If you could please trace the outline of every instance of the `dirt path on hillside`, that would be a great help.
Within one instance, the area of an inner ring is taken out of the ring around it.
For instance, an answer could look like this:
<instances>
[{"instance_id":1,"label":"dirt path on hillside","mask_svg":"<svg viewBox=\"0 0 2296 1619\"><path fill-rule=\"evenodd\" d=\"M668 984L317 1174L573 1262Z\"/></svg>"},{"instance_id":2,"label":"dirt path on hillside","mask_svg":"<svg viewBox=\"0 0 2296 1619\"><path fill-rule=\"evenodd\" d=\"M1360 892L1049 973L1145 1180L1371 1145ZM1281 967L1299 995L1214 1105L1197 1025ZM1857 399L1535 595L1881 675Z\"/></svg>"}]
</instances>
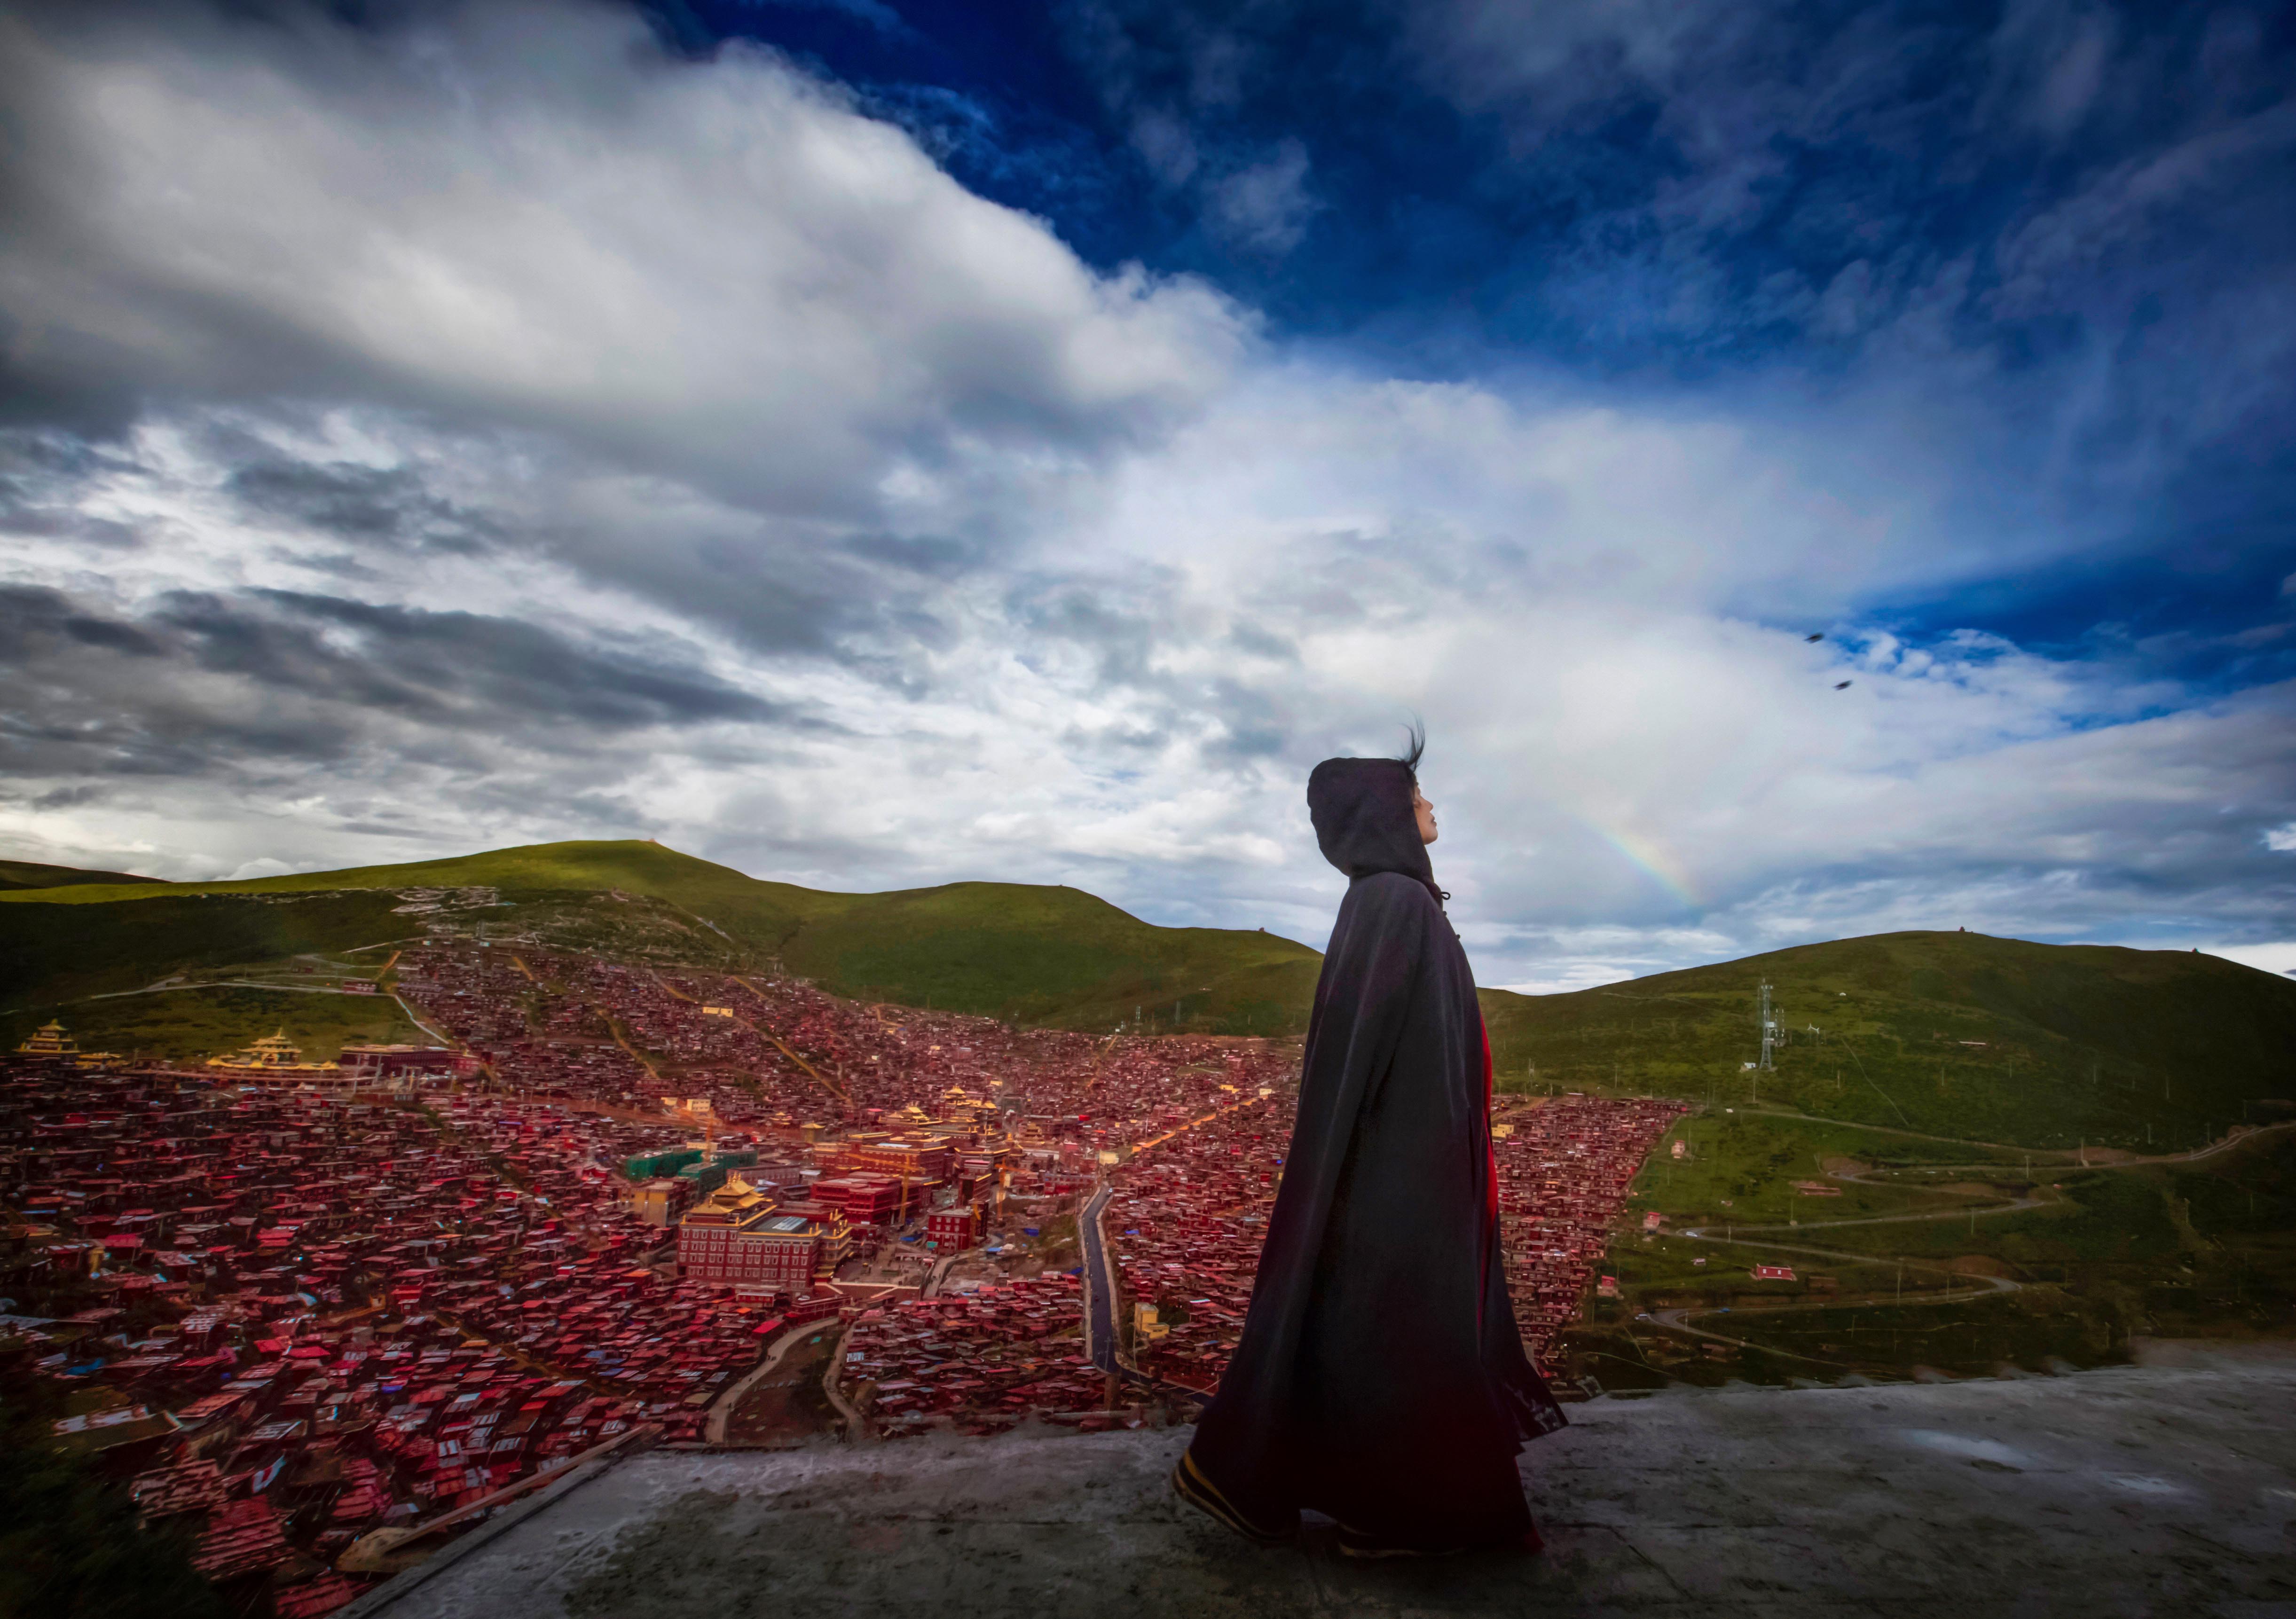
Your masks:
<instances>
[{"instance_id":1,"label":"dirt path on hillside","mask_svg":"<svg viewBox=\"0 0 2296 1619\"><path fill-rule=\"evenodd\" d=\"M1816 1256L1861 1264L1888 1263L1961 1278L1949 1262L1891 1254L1862 1253L1775 1240L1772 1234L1863 1226L1986 1219L2057 1205L2062 1197L2024 1196L1986 1207L1959 1206L1926 1212L1742 1226L1728 1223L1721 1235L1708 1226L1686 1228L1669 1234L1685 1239L1777 1253ZM2219 1141L2179 1154L2124 1158L2113 1163L2059 1163L2054 1169L2124 1170L2198 1162L2251 1143L2260 1137L2296 1128L2292 1124L2238 1128ZM1828 1366L1841 1364L1767 1346L1690 1325L1692 1317L1709 1317L1735 1307L1688 1307L1646 1312L1641 1318L1693 1336ZM1954 1197L1985 1196L1957 1188L1923 1186L1840 1170L1827 1170L1826 1178L1855 1184L1898 1188ZM1985 1286L1918 1299L1921 1305L1956 1303L2017 1290L2024 1285L2010 1278L1988 1278ZM1992 1163L1959 1165L1922 1165L1880 1172L1883 1175L1984 1171L1997 1173L2015 1166ZM1758 1307L1764 1314L1841 1307L1836 1299L1797 1298ZM1996 1145L1923 1135L1922 1138L1983 1147ZM1762 1116L1816 1122L1806 1116L1764 1111ZM1860 1125L1853 1127L1906 1136L1918 1133ZM2079 1149L2056 1156L2079 1158ZM2025 1153L2025 1148L2002 1147L2002 1151Z\"/></svg>"},{"instance_id":2,"label":"dirt path on hillside","mask_svg":"<svg viewBox=\"0 0 2296 1619\"><path fill-rule=\"evenodd\" d=\"M2039 1158L2046 1157L2073 1161L2071 1167L2103 1170L2194 1162L2218 1155L2263 1136L2296 1130L2296 1121L2263 1126L2242 1125L2232 1127L2226 1135L2202 1146L2175 1154L2136 1155L2121 1149L2099 1146L2049 1149L1939 1136L1897 1128L1751 1106L1732 1110L1738 1114L1808 1124L1862 1130ZM2002 1169L2000 1163L1906 1166L1925 1171L1960 1169ZM2092 1155L2107 1153L2115 1155L2109 1162Z\"/></svg>"}]
</instances>

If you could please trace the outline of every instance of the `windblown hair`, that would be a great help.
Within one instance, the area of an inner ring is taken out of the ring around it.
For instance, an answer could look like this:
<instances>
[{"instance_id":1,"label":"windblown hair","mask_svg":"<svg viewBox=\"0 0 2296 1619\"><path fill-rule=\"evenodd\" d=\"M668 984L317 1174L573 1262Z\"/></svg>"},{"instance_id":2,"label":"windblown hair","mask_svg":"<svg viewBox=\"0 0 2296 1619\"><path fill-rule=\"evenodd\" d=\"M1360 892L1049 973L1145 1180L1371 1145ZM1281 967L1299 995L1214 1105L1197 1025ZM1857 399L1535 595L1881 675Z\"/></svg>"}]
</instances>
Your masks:
<instances>
[{"instance_id":1,"label":"windblown hair","mask_svg":"<svg viewBox=\"0 0 2296 1619\"><path fill-rule=\"evenodd\" d=\"M1406 726L1407 747L1398 761L1403 764L1415 785L1417 767L1423 755L1426 744L1426 733L1423 722L1415 718Z\"/></svg>"}]
</instances>

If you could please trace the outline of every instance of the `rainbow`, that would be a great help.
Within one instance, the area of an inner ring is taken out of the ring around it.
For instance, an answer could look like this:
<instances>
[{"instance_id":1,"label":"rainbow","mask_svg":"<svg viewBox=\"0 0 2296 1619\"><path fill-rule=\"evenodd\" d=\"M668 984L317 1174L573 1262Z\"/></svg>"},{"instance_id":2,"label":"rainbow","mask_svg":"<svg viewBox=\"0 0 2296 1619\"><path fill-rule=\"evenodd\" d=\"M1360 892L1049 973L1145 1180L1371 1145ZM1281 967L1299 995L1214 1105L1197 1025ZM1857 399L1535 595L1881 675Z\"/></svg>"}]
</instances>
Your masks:
<instances>
[{"instance_id":1,"label":"rainbow","mask_svg":"<svg viewBox=\"0 0 2296 1619\"><path fill-rule=\"evenodd\" d=\"M1606 826L1583 817L1576 817L1583 826L1620 853L1625 859L1687 908L1702 909L1704 902L1693 888L1690 875L1671 852L1638 833Z\"/></svg>"}]
</instances>

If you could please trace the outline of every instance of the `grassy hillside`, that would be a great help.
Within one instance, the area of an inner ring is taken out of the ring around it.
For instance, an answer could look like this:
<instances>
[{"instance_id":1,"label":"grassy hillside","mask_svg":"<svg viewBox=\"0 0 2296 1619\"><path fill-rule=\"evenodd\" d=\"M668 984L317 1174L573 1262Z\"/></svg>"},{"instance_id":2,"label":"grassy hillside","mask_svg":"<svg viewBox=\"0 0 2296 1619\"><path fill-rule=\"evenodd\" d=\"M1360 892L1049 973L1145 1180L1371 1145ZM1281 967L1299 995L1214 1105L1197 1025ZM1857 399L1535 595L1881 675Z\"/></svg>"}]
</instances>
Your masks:
<instances>
[{"instance_id":1,"label":"grassy hillside","mask_svg":"<svg viewBox=\"0 0 2296 1619\"><path fill-rule=\"evenodd\" d=\"M1562 996L1485 996L1496 1062L1510 1089L1617 1090L1745 1105L1755 1101L1842 1121L2038 1146L2096 1143L2143 1150L2193 1145L2205 1130L2277 1115L2255 1106L2260 1099L2296 1097L2296 982L2202 954L2036 943L1957 933L1902 933L1811 945ZM1742 1068L1759 1055L1756 987L1767 976L1789 1035L1767 1075Z\"/></svg>"},{"instance_id":2,"label":"grassy hillside","mask_svg":"<svg viewBox=\"0 0 2296 1619\"><path fill-rule=\"evenodd\" d=\"M158 882L125 874L18 861L0 860L0 891L94 884L144 884Z\"/></svg>"},{"instance_id":3,"label":"grassy hillside","mask_svg":"<svg viewBox=\"0 0 2296 1619\"><path fill-rule=\"evenodd\" d=\"M779 964L837 992L1079 1028L1103 1028L1140 1013L1159 1027L1273 1035L1300 1028L1321 958L1306 945L1260 933L1156 927L1073 888L973 883L879 894L835 894L760 880L644 841L531 845L440 861L203 884L118 884L0 892L0 1007L29 1009L148 984L167 976L417 936L429 928L543 940L603 952L736 967Z\"/></svg>"},{"instance_id":4,"label":"grassy hillside","mask_svg":"<svg viewBox=\"0 0 2296 1619\"><path fill-rule=\"evenodd\" d=\"M391 914L400 901L388 891L212 898L187 886L139 889L87 887L0 892L0 1011L60 1006L92 996L146 987L162 978L419 934L408 917ZM79 895L152 895L79 903Z\"/></svg>"},{"instance_id":5,"label":"grassy hillside","mask_svg":"<svg viewBox=\"0 0 2296 1619\"><path fill-rule=\"evenodd\" d=\"M786 965L840 993L976 1012L1069 1027L1103 1028L1142 1015L1155 1025L1238 1033L1280 1034L1302 1030L1321 955L1293 941L1266 933L1211 929L1155 927L1080 890L969 883L879 895L834 897L854 902L809 918L780 945Z\"/></svg>"},{"instance_id":6,"label":"grassy hillside","mask_svg":"<svg viewBox=\"0 0 2296 1619\"><path fill-rule=\"evenodd\" d=\"M2158 1155L1980 1146L1880 1128L1749 1109L1741 1099L1685 1114L1671 1133L1684 1156L1661 1148L1645 1162L1601 1269L1619 1279L1618 1299L1590 1298L1583 1327L1567 1335L1565 1363L1617 1389L1668 1382L1923 1376L1922 1368L1982 1376L2007 1363L2039 1371L2127 1360L2131 1335L2245 1339L2296 1333L2296 1130L2263 1129L2200 1153ZM1694 1343L1666 1323L1680 1310L1687 1327L1722 1336ZM1792 1279L1755 1277L1759 1264L1790 1266Z\"/></svg>"},{"instance_id":7,"label":"grassy hillside","mask_svg":"<svg viewBox=\"0 0 2296 1619\"><path fill-rule=\"evenodd\" d=\"M239 1048L258 1036L282 1030L301 1048L306 1061L333 1060L346 1042L435 1044L433 1038L413 1023L395 999L388 997L226 985L122 995L78 1002L62 1013L70 1034L83 1049L189 1061ZM43 1020L42 1011L0 1012L0 1045L12 1048Z\"/></svg>"}]
</instances>

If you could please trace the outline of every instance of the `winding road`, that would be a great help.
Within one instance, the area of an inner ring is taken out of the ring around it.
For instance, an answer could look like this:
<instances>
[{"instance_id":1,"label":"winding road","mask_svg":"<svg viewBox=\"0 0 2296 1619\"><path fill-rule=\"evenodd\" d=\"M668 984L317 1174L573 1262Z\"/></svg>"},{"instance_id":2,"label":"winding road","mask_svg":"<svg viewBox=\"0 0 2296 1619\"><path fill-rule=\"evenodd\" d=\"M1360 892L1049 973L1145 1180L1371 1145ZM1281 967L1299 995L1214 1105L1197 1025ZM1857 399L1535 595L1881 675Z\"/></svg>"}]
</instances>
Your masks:
<instances>
[{"instance_id":1,"label":"winding road","mask_svg":"<svg viewBox=\"0 0 2296 1619\"><path fill-rule=\"evenodd\" d=\"M1964 1275L1944 1263L1757 1238L1750 1240L1740 1232L1800 1231L1841 1227L1970 1219L2047 1206L2049 1199L2023 1197L1983 1209L1964 1205L1929 1212L1739 1227L1730 1226L1718 1236L1709 1227L1691 1227L1672 1234L1685 1239L1865 1264L1890 1262L1960 1278ZM1689 1325L1690 1316L1718 1314L1718 1307L1685 1307L1646 1313L1643 1318L1686 1335L1825 1366L1839 1364L1823 1358L1799 1354ZM1984 1285L1923 1298L1923 1304L1952 1303L2018 1290L2024 1285L2010 1278L1981 1277L1972 1279ZM1781 1300L1776 1305L1758 1307L1759 1314L1828 1307L1824 1300ZM1892 1186L1897 1182L1830 1171L1827 1178L1861 1185ZM1918 1188L1950 1196L1979 1196L1936 1188ZM1953 1167L1999 1171L2005 1166L1996 1163ZM1919 1166L1928 1172L1938 1166Z\"/></svg>"},{"instance_id":2,"label":"winding road","mask_svg":"<svg viewBox=\"0 0 2296 1619\"><path fill-rule=\"evenodd\" d=\"M1939 1262L1838 1250L1749 1235L1883 1224L1980 1219L2051 1206L2053 1198L2025 1196L1983 1207L1966 1205L1925 1212L1740 1227L1732 1225L1718 1235L1710 1227L1693 1227L1670 1234L1685 1239L1865 1264L1888 1263L1961 1278L1965 1275ZM2161 1163L2188 1163L2210 1158L2267 1134L2296 1128L2295 1123L2236 1128L2225 1138L2186 1152L2129 1159L2112 1163L2063 1163L2045 1166L2057 1171L2136 1169ZM1718 1314L1714 1307L1686 1307L1644 1313L1642 1318L1685 1335L1831 1367L1834 1362L1763 1345L1689 1325L1689 1317ZM1923 1305L1952 1303L2018 1290L2025 1285L2007 1277L1974 1277L1968 1289L1923 1297ZM1908 1165L1909 1171L1924 1174L1962 1171L2000 1173L2012 1166L1994 1162L1952 1165ZM2021 1154L2028 1149L1939 1137L1876 1126L1864 1127L1891 1134ZM1828 1300L1781 1300L1775 1306L1758 1307L1759 1314L1829 1307ZM1827 1179L1870 1186L1902 1186L1907 1183L1829 1170ZM1982 1196L1942 1188L1914 1186L1913 1189L1952 1196ZM1763 1116L1799 1120L1806 1115L1763 1111ZM2078 1156L2051 1148L2052 1157Z\"/></svg>"}]
</instances>

